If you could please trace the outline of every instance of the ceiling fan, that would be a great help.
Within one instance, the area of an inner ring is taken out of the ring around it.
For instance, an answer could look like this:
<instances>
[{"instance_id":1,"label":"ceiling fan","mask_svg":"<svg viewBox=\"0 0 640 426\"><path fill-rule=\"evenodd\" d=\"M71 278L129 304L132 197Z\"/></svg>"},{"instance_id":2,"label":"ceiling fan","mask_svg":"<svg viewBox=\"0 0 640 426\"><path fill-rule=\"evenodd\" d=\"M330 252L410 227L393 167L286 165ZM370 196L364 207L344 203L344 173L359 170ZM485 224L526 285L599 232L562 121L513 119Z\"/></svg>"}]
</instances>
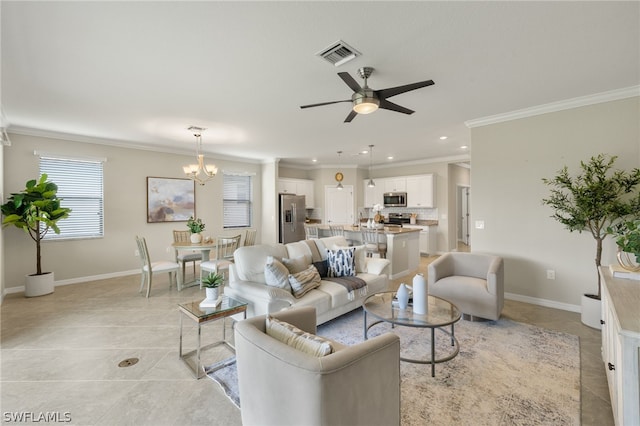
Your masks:
<instances>
[{"instance_id":1,"label":"ceiling fan","mask_svg":"<svg viewBox=\"0 0 640 426\"><path fill-rule=\"evenodd\" d=\"M373 112L380 108L411 115L414 111L391 102L387 98L403 93L435 84L432 80L428 80L400 86L379 90L374 90L368 87L367 80L375 69L371 67L364 67L357 70L359 75L364 81L364 86L361 87L349 73L343 71L337 74L354 92L351 99L326 102L301 106L302 109L345 102L351 102L353 106L351 111L344 121L346 123L351 122L357 114L368 114Z\"/></svg>"}]
</instances>

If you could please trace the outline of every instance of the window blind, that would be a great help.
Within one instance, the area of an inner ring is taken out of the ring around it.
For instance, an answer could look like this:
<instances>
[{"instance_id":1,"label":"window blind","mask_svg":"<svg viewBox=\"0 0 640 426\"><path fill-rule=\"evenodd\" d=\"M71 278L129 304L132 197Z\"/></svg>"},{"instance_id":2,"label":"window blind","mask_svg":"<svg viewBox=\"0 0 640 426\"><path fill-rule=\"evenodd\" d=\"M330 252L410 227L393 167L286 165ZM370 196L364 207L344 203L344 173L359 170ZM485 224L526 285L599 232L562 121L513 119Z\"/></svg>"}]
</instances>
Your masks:
<instances>
[{"instance_id":1,"label":"window blind","mask_svg":"<svg viewBox=\"0 0 640 426\"><path fill-rule=\"evenodd\" d=\"M88 238L104 237L103 169L103 162L99 161L53 158L40 156L40 173L49 175L47 179L57 184L58 188L57 196L62 199L61 205L72 210L68 218L61 220L57 223L60 230L60 234L50 231L44 238L48 240L59 239Z\"/></svg>"},{"instance_id":2,"label":"window blind","mask_svg":"<svg viewBox=\"0 0 640 426\"><path fill-rule=\"evenodd\" d=\"M223 227L227 228L252 227L252 176L241 175L223 174Z\"/></svg>"}]
</instances>

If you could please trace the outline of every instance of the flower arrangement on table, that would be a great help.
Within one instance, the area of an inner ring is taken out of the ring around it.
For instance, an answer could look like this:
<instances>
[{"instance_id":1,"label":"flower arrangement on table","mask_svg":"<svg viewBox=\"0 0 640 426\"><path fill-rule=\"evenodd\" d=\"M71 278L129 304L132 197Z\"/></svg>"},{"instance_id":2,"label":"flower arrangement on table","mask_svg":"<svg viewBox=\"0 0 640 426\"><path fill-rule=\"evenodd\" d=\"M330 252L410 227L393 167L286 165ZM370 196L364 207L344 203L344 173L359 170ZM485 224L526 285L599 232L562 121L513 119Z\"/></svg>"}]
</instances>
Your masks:
<instances>
[{"instance_id":1,"label":"flower arrangement on table","mask_svg":"<svg viewBox=\"0 0 640 426\"><path fill-rule=\"evenodd\" d=\"M188 220L186 225L192 233L196 234L201 232L205 229L205 225L200 218L195 219L192 215Z\"/></svg>"}]
</instances>

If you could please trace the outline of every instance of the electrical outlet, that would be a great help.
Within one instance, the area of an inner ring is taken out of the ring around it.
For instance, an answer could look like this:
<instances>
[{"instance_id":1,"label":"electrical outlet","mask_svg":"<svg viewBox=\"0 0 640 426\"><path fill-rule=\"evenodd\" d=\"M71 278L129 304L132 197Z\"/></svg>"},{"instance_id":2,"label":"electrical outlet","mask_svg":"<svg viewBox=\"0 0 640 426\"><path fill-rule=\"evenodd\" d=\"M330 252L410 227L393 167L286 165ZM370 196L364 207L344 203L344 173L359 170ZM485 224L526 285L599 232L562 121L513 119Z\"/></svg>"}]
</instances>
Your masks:
<instances>
[{"instance_id":1,"label":"electrical outlet","mask_svg":"<svg viewBox=\"0 0 640 426\"><path fill-rule=\"evenodd\" d=\"M139 250L135 250L134 252L134 256L137 257L139 257Z\"/></svg>"},{"instance_id":2,"label":"electrical outlet","mask_svg":"<svg viewBox=\"0 0 640 426\"><path fill-rule=\"evenodd\" d=\"M549 270L551 269L547 270L546 269L546 273L547 279L551 280L555 280L555 270Z\"/></svg>"}]
</instances>

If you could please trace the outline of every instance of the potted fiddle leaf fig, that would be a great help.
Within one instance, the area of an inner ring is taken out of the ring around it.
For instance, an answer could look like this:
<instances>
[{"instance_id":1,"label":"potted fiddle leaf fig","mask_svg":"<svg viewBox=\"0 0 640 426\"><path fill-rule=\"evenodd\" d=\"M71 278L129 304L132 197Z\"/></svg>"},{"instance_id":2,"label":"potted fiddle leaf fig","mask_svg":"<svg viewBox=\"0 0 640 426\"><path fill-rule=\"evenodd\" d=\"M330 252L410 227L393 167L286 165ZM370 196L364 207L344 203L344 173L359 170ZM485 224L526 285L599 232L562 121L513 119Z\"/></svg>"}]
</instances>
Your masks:
<instances>
[{"instance_id":1,"label":"potted fiddle leaf fig","mask_svg":"<svg viewBox=\"0 0 640 426\"><path fill-rule=\"evenodd\" d=\"M195 219L192 215L188 220L186 224L192 234L190 239L192 243L196 244L202 242L202 237L201 232L205 229L205 225L200 218Z\"/></svg>"},{"instance_id":2,"label":"potted fiddle leaf fig","mask_svg":"<svg viewBox=\"0 0 640 426\"><path fill-rule=\"evenodd\" d=\"M61 206L61 199L57 197L57 184L47 180L48 176L43 173L38 180L29 180L26 184L26 188L18 193L12 193L7 202L0 207L1 211L4 216L2 224L3 228L12 225L23 230L36 244L36 274L26 275L25 290L25 296L30 297L53 293L54 272L42 272L41 240L51 231L60 234L57 222L69 216L71 209Z\"/></svg>"},{"instance_id":3,"label":"potted fiddle leaf fig","mask_svg":"<svg viewBox=\"0 0 640 426\"><path fill-rule=\"evenodd\" d=\"M618 221L631 215L638 216L640 212L640 195L635 192L640 182L640 169L636 168L630 172L614 169L614 163L618 157L600 154L580 163L580 172L574 176L570 175L567 166L563 167L556 176L550 179L543 179L543 183L551 187L551 193L549 197L542 200L543 204L551 207L554 213L552 217L571 232L589 231L596 242L595 262L598 287L596 294L585 294L582 298L582 323L595 328L600 329L600 317L601 279L598 269L601 265L603 242L609 234L607 230Z\"/></svg>"}]
</instances>

